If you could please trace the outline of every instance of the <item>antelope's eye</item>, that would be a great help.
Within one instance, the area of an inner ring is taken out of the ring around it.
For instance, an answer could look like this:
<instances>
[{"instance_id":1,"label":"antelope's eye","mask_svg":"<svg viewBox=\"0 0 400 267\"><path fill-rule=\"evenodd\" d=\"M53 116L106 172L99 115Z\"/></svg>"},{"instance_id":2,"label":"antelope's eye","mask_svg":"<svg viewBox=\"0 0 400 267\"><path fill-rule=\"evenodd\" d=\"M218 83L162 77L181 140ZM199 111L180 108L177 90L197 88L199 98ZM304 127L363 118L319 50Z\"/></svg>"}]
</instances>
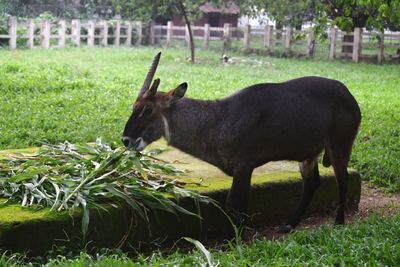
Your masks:
<instances>
[{"instance_id":1,"label":"antelope's eye","mask_svg":"<svg viewBox=\"0 0 400 267\"><path fill-rule=\"evenodd\" d=\"M152 112L152 108L149 106L145 106L144 109L144 114L146 115L150 115Z\"/></svg>"},{"instance_id":2,"label":"antelope's eye","mask_svg":"<svg viewBox=\"0 0 400 267\"><path fill-rule=\"evenodd\" d=\"M144 107L139 115L139 117L142 117L143 115L147 115L146 116L151 114L152 112L152 108L149 106L144 106Z\"/></svg>"}]
</instances>

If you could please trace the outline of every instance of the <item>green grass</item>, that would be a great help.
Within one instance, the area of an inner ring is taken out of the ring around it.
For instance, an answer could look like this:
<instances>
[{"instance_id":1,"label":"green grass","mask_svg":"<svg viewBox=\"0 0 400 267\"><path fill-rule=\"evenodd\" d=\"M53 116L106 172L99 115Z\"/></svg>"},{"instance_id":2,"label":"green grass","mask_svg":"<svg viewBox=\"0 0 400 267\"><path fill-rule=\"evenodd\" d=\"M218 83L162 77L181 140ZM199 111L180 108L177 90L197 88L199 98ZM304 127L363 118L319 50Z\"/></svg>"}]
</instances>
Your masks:
<instances>
[{"instance_id":1,"label":"green grass","mask_svg":"<svg viewBox=\"0 0 400 267\"><path fill-rule=\"evenodd\" d=\"M142 48L122 49L107 48L87 49L70 48L62 50L30 50L14 51L0 50L0 149L19 148L39 145L44 141L55 143L67 140L74 142L93 142L98 136L107 142L118 141L130 112L129 107L134 100L153 56L159 49ZM364 178L393 191L400 191L400 111L400 65L379 65L357 64L341 61L321 61L309 59L295 59L273 58L251 55L243 62L227 66L221 65L219 53L203 51L198 51L198 64L192 65L186 61L187 50L163 49L163 56L157 74L161 79L161 90L167 90L184 81L189 83L188 97L213 99L226 96L239 89L255 83L266 82L279 82L306 75L315 75L338 79L347 85L360 104L363 116L362 124L350 165L359 170Z\"/></svg>"},{"instance_id":2,"label":"green grass","mask_svg":"<svg viewBox=\"0 0 400 267\"><path fill-rule=\"evenodd\" d=\"M39 145L44 141L56 143L66 140L73 142L93 142L98 136L107 142L118 141L130 112L129 107L134 100L153 56L159 50L146 48L126 49L75 49L60 50L36 50L14 51L0 50L0 149L20 148ZM400 111L399 85L400 81L400 66L392 65L381 66L334 61L305 60L249 56L246 61L229 66L222 66L219 53L198 51L199 64L192 65L186 62L187 52L175 49L163 50L163 57L157 75L162 79L161 90L167 90L184 81L189 81L188 96L206 99L214 99L228 95L236 90L257 82L278 82L306 75L317 75L337 79L345 83L358 101L362 110L363 118L359 136L355 145L351 165L362 173L363 177L389 190L400 191ZM291 235L285 240L275 241L256 239L249 244L235 244L228 248L211 250L213 261L221 266L323 266L396 265L400 260L400 215L393 218L382 219L375 217L352 226L334 229L325 227L315 232L299 232ZM90 265L109 266L189 266L205 264L206 260L198 250L190 252L177 252L165 256L158 252L132 259L121 253L100 253L94 256L83 253L77 257L56 256L39 260L50 266L86 266ZM22 264L24 256L3 254L0 258L0 266L6 266Z\"/></svg>"},{"instance_id":3,"label":"green grass","mask_svg":"<svg viewBox=\"0 0 400 267\"><path fill-rule=\"evenodd\" d=\"M400 261L400 215L389 218L380 218L374 215L369 219L347 227L330 228L325 226L313 231L306 231L290 234L287 238L278 240L268 240L260 238L248 243L237 243L219 248L213 248L209 250L213 264L219 264L219 266L397 266ZM108 253L101 252L90 255L82 252L77 256L59 256L51 255L35 260L50 266L176 266L206 266L207 260L200 250L194 249L190 251L176 251L171 254L163 254L159 252L154 252L150 255L140 255L131 259L125 254L112 251ZM18 260L18 255L12 255L14 260L10 260L10 255L5 254L0 259L1 266L10 266L14 264L19 266L23 264L23 257Z\"/></svg>"}]
</instances>

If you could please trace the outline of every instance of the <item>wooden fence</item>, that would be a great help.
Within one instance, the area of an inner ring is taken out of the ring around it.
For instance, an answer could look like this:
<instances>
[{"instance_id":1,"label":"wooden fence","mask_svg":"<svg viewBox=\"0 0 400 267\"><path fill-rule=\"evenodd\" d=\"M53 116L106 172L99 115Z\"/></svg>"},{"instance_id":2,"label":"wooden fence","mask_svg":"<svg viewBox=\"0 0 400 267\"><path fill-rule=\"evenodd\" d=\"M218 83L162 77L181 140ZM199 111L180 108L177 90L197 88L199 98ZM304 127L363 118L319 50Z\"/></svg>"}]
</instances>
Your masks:
<instances>
[{"instance_id":1,"label":"wooden fence","mask_svg":"<svg viewBox=\"0 0 400 267\"><path fill-rule=\"evenodd\" d=\"M36 24L32 18L19 24L16 17L10 17L8 24L8 34L0 34L0 39L9 39L8 44L10 49L15 49L19 46L25 46L29 48L33 48L37 46L44 48L62 48L69 44L76 46L84 45L91 47L97 44L103 46L113 45L118 46L123 45L128 46L141 44L142 40L142 25L140 22L120 21L97 21L91 20L87 21L83 21L76 19L69 22L62 20L55 22L44 20ZM135 34L135 43L133 43L132 34ZM16 41L23 41L23 45ZM22 34L17 32L22 31Z\"/></svg>"},{"instance_id":2,"label":"wooden fence","mask_svg":"<svg viewBox=\"0 0 400 267\"><path fill-rule=\"evenodd\" d=\"M211 42L218 41L218 45L224 49L236 48L245 50L256 49L271 53L277 52L310 57L315 56L316 50L326 46L323 53L330 59L341 57L350 58L355 62L368 58L373 58L379 63L386 59L398 59L400 52L400 33L385 34L374 32L366 32L356 27L353 33L346 33L332 27L327 33L328 38L324 41L315 38L313 28L299 31L288 27L284 29L276 29L270 25L262 27L252 27L248 25L244 27L233 27L229 24L225 24L224 27L213 27L206 24L202 26L193 26L192 31L196 42L200 41L205 49L209 49ZM15 49L20 46L31 48L38 46L44 48L61 48L67 45L92 47L96 45L105 46L112 45L117 47L122 45L126 46L141 45L144 37L143 24L139 22L121 21L97 21L91 20L87 21L75 20L68 22L61 20L54 22L44 20L37 23L32 19L24 21L17 21L16 17L11 17L7 24L8 34L0 34L0 39L8 39L8 45L10 49ZM183 40L187 45L189 41L189 33L186 26L176 26L170 21L165 25L157 25L151 24L149 28L148 39L150 45L161 44L172 46L174 41ZM353 41L343 41L345 35ZM349 53L342 47L348 47L347 51L353 51Z\"/></svg>"},{"instance_id":3,"label":"wooden fence","mask_svg":"<svg viewBox=\"0 0 400 267\"><path fill-rule=\"evenodd\" d=\"M284 44L286 51L291 51L291 46L293 42L291 28L286 28L285 30L273 29L273 26L269 25L262 28L253 28L249 25L242 28L233 27L229 24L225 24L224 27L211 27L208 23L203 26L192 26L193 35L195 40L202 40L205 49L209 49L210 40L218 40L222 41L224 49L231 49L233 40L241 40L243 49L246 50L250 49L251 40L253 36L263 37L263 48L272 51L274 45ZM151 35L152 37L150 43L154 45L157 41L164 39L166 40L166 45L169 47L174 39L184 39L187 45L189 42L189 32L187 26L174 26L170 20L166 26L162 25L156 25L151 28ZM313 31L303 32L302 33L308 36L306 47L303 54L312 56L314 47L314 35ZM276 39L274 43L273 38L280 35L286 37L283 39Z\"/></svg>"}]
</instances>

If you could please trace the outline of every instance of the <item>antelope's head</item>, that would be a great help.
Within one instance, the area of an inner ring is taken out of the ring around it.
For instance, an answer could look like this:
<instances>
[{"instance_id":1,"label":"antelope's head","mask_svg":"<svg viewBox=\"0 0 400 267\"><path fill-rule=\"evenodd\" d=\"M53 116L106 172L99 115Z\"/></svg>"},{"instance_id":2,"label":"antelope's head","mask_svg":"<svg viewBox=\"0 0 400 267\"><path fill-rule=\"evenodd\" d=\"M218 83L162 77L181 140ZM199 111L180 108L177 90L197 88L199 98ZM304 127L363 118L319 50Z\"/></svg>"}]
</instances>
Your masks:
<instances>
[{"instance_id":1,"label":"antelope's head","mask_svg":"<svg viewBox=\"0 0 400 267\"><path fill-rule=\"evenodd\" d=\"M125 126L122 138L122 141L127 148L139 151L143 150L147 145L157 140L163 136L168 139L169 135L168 123L165 114L173 107L176 102L184 96L187 88L187 83L183 83L166 93L156 91L160 83L160 79L153 80L160 58L162 52L159 52L155 57L143 84L133 105L133 111Z\"/></svg>"}]
</instances>

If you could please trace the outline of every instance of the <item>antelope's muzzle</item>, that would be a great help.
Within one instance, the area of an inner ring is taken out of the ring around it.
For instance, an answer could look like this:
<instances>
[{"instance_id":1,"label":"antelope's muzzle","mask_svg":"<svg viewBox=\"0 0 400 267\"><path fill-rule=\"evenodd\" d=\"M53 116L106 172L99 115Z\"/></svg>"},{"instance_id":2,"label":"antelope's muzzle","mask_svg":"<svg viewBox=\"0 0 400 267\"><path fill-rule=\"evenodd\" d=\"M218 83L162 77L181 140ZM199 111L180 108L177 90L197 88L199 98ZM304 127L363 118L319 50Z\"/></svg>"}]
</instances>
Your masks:
<instances>
[{"instance_id":1,"label":"antelope's muzzle","mask_svg":"<svg viewBox=\"0 0 400 267\"><path fill-rule=\"evenodd\" d=\"M132 138L127 136L123 136L121 139L125 147L130 150L133 149L137 151L141 151L142 150L147 146L147 142L141 137L140 137L133 141L133 139Z\"/></svg>"}]
</instances>

